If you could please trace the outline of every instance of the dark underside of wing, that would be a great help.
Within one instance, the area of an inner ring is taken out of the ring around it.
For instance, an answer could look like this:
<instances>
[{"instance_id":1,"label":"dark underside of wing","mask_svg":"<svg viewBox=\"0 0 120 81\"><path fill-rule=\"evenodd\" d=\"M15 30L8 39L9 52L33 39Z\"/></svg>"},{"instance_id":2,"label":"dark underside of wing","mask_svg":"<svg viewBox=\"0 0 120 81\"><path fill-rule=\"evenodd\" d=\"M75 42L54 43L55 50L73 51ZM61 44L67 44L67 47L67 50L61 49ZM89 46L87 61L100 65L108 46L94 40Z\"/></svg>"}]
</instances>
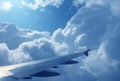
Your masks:
<instances>
[{"instance_id":1,"label":"dark underside of wing","mask_svg":"<svg viewBox=\"0 0 120 81\"><path fill-rule=\"evenodd\" d=\"M53 71L48 71L44 70L46 71L42 71L32 75L28 77L24 77L23 79L32 79L32 77L46 77L59 76L60 74L60 73Z\"/></svg>"},{"instance_id":2,"label":"dark underside of wing","mask_svg":"<svg viewBox=\"0 0 120 81\"><path fill-rule=\"evenodd\" d=\"M46 70L39 72L28 77L21 78L24 79L32 79L32 77L48 77L59 76L61 74L57 72L52 70L49 71L48 69L48 71ZM64 65L74 64L78 63L78 61L72 60L68 61L61 64ZM58 68L58 66L53 66L55 67L51 67L54 68Z\"/></svg>"}]
</instances>

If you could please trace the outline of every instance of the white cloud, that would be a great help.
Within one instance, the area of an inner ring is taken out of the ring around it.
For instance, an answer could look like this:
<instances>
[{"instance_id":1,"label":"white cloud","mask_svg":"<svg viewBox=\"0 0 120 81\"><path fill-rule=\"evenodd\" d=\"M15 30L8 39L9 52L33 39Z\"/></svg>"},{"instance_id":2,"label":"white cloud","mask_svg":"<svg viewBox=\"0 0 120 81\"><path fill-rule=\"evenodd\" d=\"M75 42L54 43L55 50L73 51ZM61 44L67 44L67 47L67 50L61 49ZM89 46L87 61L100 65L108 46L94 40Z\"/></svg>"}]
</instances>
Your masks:
<instances>
[{"instance_id":1,"label":"white cloud","mask_svg":"<svg viewBox=\"0 0 120 81\"><path fill-rule=\"evenodd\" d=\"M73 5L76 6L76 7L79 6L80 4L83 4L85 2L85 0L73 0ZM86 0L87 1L87 0Z\"/></svg>"},{"instance_id":2,"label":"white cloud","mask_svg":"<svg viewBox=\"0 0 120 81\"><path fill-rule=\"evenodd\" d=\"M12 8L13 5L9 2L3 2L0 7L1 10L8 11Z\"/></svg>"},{"instance_id":3,"label":"white cloud","mask_svg":"<svg viewBox=\"0 0 120 81\"><path fill-rule=\"evenodd\" d=\"M79 46L79 44L82 39L85 35L86 34L81 34L79 35L78 35L74 41L74 44Z\"/></svg>"},{"instance_id":4,"label":"white cloud","mask_svg":"<svg viewBox=\"0 0 120 81\"><path fill-rule=\"evenodd\" d=\"M120 62L119 61L120 57L118 53L118 51L120 47L118 44L120 40L120 35L118 31L119 31L120 25L120 16L117 15L115 16L114 17L110 9L110 8L105 7L101 6L95 6L91 7L84 7L78 10L78 11L71 19L67 24L67 25L63 30L61 29L56 30L53 35L54 42L55 41L61 43L65 42L67 45L68 46L67 51L71 53L72 52L83 50L87 49L85 48L90 48L95 50L91 51L90 56L87 58L83 59L83 61L80 66L79 64L77 67L80 67L80 71L79 74L74 75L70 73L69 72L70 71L76 72L79 70L76 66L68 70L66 69L68 71L68 75L67 77L69 77L71 79L66 78L69 80L73 81L72 80L70 77L73 77L73 75L75 79L82 81L112 81L112 78L116 78L115 81L119 81L119 76L118 78L119 72L119 66ZM76 67L76 71L72 69ZM77 77L79 76L81 78L75 78L77 75ZM87 77L88 79L85 78ZM114 72L114 76L113 74ZM88 77L89 76L91 77Z\"/></svg>"},{"instance_id":5,"label":"white cloud","mask_svg":"<svg viewBox=\"0 0 120 81\"><path fill-rule=\"evenodd\" d=\"M73 5L78 6L81 4L85 3L86 7L90 7L94 5L98 5L110 7L110 8L113 13L113 15L119 15L120 11L120 10L119 6L120 8L119 2L120 4L120 0L74 0L73 3Z\"/></svg>"},{"instance_id":6,"label":"white cloud","mask_svg":"<svg viewBox=\"0 0 120 81\"><path fill-rule=\"evenodd\" d=\"M113 59L112 60L110 56L109 58L109 54L106 53L106 46L105 48L106 44L102 43L101 43L100 47L96 50L92 51L90 56L88 57L90 58L83 59L83 66L80 67L81 70L85 70L97 78L98 80L103 81L112 81L113 78L116 78L115 81L119 81L118 76L118 72L115 71L119 71L119 62ZM113 74L114 72L114 76Z\"/></svg>"},{"instance_id":7,"label":"white cloud","mask_svg":"<svg viewBox=\"0 0 120 81\"><path fill-rule=\"evenodd\" d=\"M9 24L5 23L7 24L3 23L5 24L0 24L0 31L1 29L0 34L0 42L3 42L7 44L9 49L14 49L18 47L19 47L20 44L24 42L36 40L35 39L43 38L42 37L49 39L50 37L49 32L41 32L33 30L25 29L21 29L15 26L15 24ZM12 44L13 42L14 44L15 45ZM9 36L10 35L12 36Z\"/></svg>"},{"instance_id":8,"label":"white cloud","mask_svg":"<svg viewBox=\"0 0 120 81\"><path fill-rule=\"evenodd\" d=\"M48 5L54 6L58 8L63 2L65 0L34 0L34 3L28 3L24 0L22 0L22 4L30 8L35 10L39 8L40 7L45 8L43 7L50 6Z\"/></svg>"},{"instance_id":9,"label":"white cloud","mask_svg":"<svg viewBox=\"0 0 120 81\"><path fill-rule=\"evenodd\" d=\"M7 46L8 45L1 43L3 44L0 44L1 49L0 50L0 65L6 65L10 63L8 59L9 56L8 55L9 50ZM5 59L6 57L6 61Z\"/></svg>"},{"instance_id":10,"label":"white cloud","mask_svg":"<svg viewBox=\"0 0 120 81\"><path fill-rule=\"evenodd\" d=\"M31 59L29 55L26 54L19 50L10 50L6 44L4 43L0 43L0 48L1 46L0 53L0 65L5 65L12 64L19 63L27 61L31 61L29 60Z\"/></svg>"}]
</instances>

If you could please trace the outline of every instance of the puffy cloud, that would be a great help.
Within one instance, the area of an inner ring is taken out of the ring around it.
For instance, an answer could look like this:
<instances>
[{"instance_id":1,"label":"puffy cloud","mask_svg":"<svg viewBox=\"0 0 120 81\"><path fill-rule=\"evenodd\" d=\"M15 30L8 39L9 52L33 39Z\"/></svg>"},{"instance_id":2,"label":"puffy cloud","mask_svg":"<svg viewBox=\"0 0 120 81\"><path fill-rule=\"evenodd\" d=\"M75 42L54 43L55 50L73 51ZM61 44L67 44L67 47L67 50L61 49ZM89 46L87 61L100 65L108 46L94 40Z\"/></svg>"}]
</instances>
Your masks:
<instances>
[{"instance_id":1,"label":"puffy cloud","mask_svg":"<svg viewBox=\"0 0 120 81\"><path fill-rule=\"evenodd\" d=\"M62 4L64 0L35 0L35 3L28 3L24 0L22 0L22 4L31 8L35 10L36 9L40 8L38 7L43 7L43 8L50 5L57 7L58 7Z\"/></svg>"},{"instance_id":2,"label":"puffy cloud","mask_svg":"<svg viewBox=\"0 0 120 81\"><path fill-rule=\"evenodd\" d=\"M96 0L98 1L94 0L74 0L73 3L75 6L79 6L81 4L85 3L86 5L86 7L90 7L94 5L98 5L110 7L111 11L112 11L113 15L119 15L120 11L120 7L119 9L120 5L119 6L120 1L118 0Z\"/></svg>"},{"instance_id":3,"label":"puffy cloud","mask_svg":"<svg viewBox=\"0 0 120 81\"><path fill-rule=\"evenodd\" d=\"M52 40L50 35L49 32L41 32L33 30L25 29L18 28L18 27L14 25L16 24L0 23L0 36L1 40L0 38L1 50L0 48L1 54L0 52L1 62L2 62L1 65L12 64L24 62L33 60L37 60L46 58L55 56L56 55L62 51L64 51L64 53L66 53L67 47L68 46L64 44L66 43L61 44ZM6 57L6 61L4 62L3 62L5 57ZM64 49L65 47L66 49L66 50Z\"/></svg>"},{"instance_id":4,"label":"puffy cloud","mask_svg":"<svg viewBox=\"0 0 120 81\"><path fill-rule=\"evenodd\" d=\"M71 19L67 24L67 25L63 30L61 29L56 30L53 35L53 39L58 42L63 43L63 42L67 44L68 48L69 47L67 51L71 53L72 52L83 50L87 49L85 48L90 48L95 50L91 51L90 56L87 58L82 59L81 65L75 66L71 66L73 67L68 69L70 70L65 69L66 71L66 75L64 75L68 80L73 81L72 77L74 76L74 79L83 81L88 80L86 81L111 81L114 79L115 81L119 81L119 64L120 66L119 57L119 45L118 45L120 40L119 37L120 36L119 32L120 24L119 26L120 16L117 16L119 15L113 16L113 15L110 9L111 8L100 6L95 6L91 7L84 7L79 9L78 11ZM69 71L73 72L76 74L71 74ZM77 69L75 70L72 69L75 68ZM79 70L80 70L80 72L76 72ZM79 67L81 68L77 68L75 67ZM113 74L114 72L114 76ZM79 79L78 77L79 75ZM86 78L87 76L87 79Z\"/></svg>"},{"instance_id":5,"label":"puffy cloud","mask_svg":"<svg viewBox=\"0 0 120 81\"><path fill-rule=\"evenodd\" d=\"M4 2L0 4L1 6L0 5L0 10L9 11L12 7L13 5L9 2Z\"/></svg>"},{"instance_id":6,"label":"puffy cloud","mask_svg":"<svg viewBox=\"0 0 120 81\"><path fill-rule=\"evenodd\" d=\"M76 49L76 51L80 49L77 48L79 48L87 46L85 47L89 48L93 49L91 48L97 49L99 46L101 42L101 40L100 42L102 36L103 36L106 31L106 27L108 23L106 23L110 21L108 21L109 19L109 15L110 17L111 13L108 8L98 7L94 8L82 8L78 10L78 11L71 19L67 24L66 28L62 30L60 29L56 30L54 34L53 35L53 39L58 42L63 43L61 42L65 42L67 43L69 48L69 52L74 52ZM79 43L76 45L74 45L75 41L79 38L80 38L81 35L81 39L78 39L81 41L76 41ZM98 18L99 16L99 20Z\"/></svg>"},{"instance_id":7,"label":"puffy cloud","mask_svg":"<svg viewBox=\"0 0 120 81\"><path fill-rule=\"evenodd\" d=\"M49 40L50 37L49 32L39 32L34 30L24 29L26 30L22 29L21 29L15 26L15 24L0 23L0 39L1 37L0 42L2 43L6 43L8 46L8 48L13 49L17 48L21 43L28 41L30 41L44 37L44 38L48 38Z\"/></svg>"},{"instance_id":8,"label":"puffy cloud","mask_svg":"<svg viewBox=\"0 0 120 81\"><path fill-rule=\"evenodd\" d=\"M9 50L6 44L0 44L0 65L4 65L9 64L8 56ZM5 59L6 57L6 61Z\"/></svg>"},{"instance_id":9,"label":"puffy cloud","mask_svg":"<svg viewBox=\"0 0 120 81\"><path fill-rule=\"evenodd\" d=\"M120 38L119 40L120 36L120 31L119 33L120 27L120 22L118 22L114 24L110 24L108 28L107 26L107 30L103 38L103 41L107 42L106 43L106 48L107 54L108 52L110 56L115 59L120 60L120 57L119 59L120 55L118 54L120 51L119 50L120 46L118 45L120 42ZM115 19L111 19L113 20ZM119 19L120 21L120 18ZM112 22L113 22L114 21L112 21Z\"/></svg>"},{"instance_id":10,"label":"puffy cloud","mask_svg":"<svg viewBox=\"0 0 120 81\"><path fill-rule=\"evenodd\" d=\"M98 80L103 81L112 81L114 77L115 79L115 81L119 81L118 74L119 76L119 62L113 59L110 58L112 57L109 57L108 53L106 51L105 45L106 44L102 43L99 48L98 50L92 51L90 56L88 57L90 58L83 59L83 66L81 66L81 70L87 70L87 72L88 72L98 79ZM114 72L114 76L113 74Z\"/></svg>"},{"instance_id":11,"label":"puffy cloud","mask_svg":"<svg viewBox=\"0 0 120 81\"><path fill-rule=\"evenodd\" d=\"M41 39L37 39L33 41L27 42L22 43L19 47L19 48L16 49L18 50L22 50L24 54L25 53L26 53L30 55L33 60L45 59L46 58L51 57L56 55L55 52L54 48L54 44L52 42L45 38L39 38Z\"/></svg>"},{"instance_id":12,"label":"puffy cloud","mask_svg":"<svg viewBox=\"0 0 120 81\"><path fill-rule=\"evenodd\" d=\"M9 50L8 46L4 43L1 43L0 46L1 47L0 50L0 65L5 65L18 63L25 62L30 60L30 56L21 51L17 50Z\"/></svg>"}]
</instances>

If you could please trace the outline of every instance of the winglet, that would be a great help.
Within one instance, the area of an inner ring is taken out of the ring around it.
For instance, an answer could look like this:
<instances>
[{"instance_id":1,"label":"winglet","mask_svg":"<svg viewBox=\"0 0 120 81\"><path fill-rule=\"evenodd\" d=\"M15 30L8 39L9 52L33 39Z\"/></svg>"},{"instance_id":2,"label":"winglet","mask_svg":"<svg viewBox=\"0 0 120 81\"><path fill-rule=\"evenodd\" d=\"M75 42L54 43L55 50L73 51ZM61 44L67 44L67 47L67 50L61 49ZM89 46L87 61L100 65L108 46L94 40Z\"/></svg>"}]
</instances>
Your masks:
<instances>
[{"instance_id":1,"label":"winglet","mask_svg":"<svg viewBox=\"0 0 120 81\"><path fill-rule=\"evenodd\" d=\"M87 57L88 55L88 51L89 53L90 49L86 50L84 53Z\"/></svg>"}]
</instances>

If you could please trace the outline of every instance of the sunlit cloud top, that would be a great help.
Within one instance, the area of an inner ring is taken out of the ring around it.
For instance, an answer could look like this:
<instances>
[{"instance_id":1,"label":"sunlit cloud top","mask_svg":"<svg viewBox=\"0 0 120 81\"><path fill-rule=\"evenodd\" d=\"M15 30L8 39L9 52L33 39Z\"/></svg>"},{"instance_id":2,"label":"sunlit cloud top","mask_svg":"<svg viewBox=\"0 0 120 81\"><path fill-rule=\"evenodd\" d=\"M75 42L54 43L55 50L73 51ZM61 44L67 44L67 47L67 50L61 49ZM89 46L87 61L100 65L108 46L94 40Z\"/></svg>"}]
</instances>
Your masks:
<instances>
[{"instance_id":1,"label":"sunlit cloud top","mask_svg":"<svg viewBox=\"0 0 120 81\"><path fill-rule=\"evenodd\" d=\"M27 4L26 0L22 0L22 4L32 9L38 9L40 7L45 7L49 5L50 5L54 6L58 8L63 2L65 0L35 0L34 3L28 2Z\"/></svg>"}]
</instances>

